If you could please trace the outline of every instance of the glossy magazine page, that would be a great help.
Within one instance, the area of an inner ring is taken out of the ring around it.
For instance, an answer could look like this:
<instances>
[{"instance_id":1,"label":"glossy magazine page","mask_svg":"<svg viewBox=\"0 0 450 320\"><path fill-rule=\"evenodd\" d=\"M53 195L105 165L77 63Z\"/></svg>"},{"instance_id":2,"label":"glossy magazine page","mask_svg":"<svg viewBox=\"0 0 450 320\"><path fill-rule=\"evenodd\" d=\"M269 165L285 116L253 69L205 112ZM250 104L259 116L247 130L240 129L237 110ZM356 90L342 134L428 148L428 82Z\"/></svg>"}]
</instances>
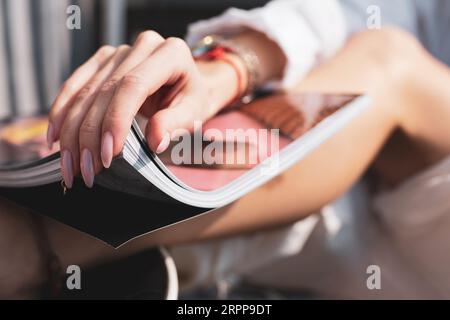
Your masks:
<instances>
[{"instance_id":1,"label":"glossy magazine page","mask_svg":"<svg viewBox=\"0 0 450 320\"><path fill-rule=\"evenodd\" d=\"M185 137L173 138L174 145L167 155L161 157L149 156L144 143L134 136L129 139L129 146L124 153L124 158L143 176L161 191L178 201L199 207L212 208L224 206L235 200L268 181L303 158L333 135L361 112L368 104L368 98L364 96L343 96L316 94L292 94L273 96L259 100L241 108L225 111L203 125L201 129L193 133L187 133ZM253 108L257 111L249 114L248 108ZM213 132L214 138L206 138Z\"/></svg>"},{"instance_id":2,"label":"glossy magazine page","mask_svg":"<svg viewBox=\"0 0 450 320\"><path fill-rule=\"evenodd\" d=\"M195 135L191 140L189 153L187 157L183 154L186 150L174 150L178 145L177 141L163 154L158 156L169 171L185 185L194 189L205 191L211 191L222 188L256 167L272 156L282 151L296 140L302 137L326 118L327 118L358 97L353 95L329 95L313 94L284 94L271 96L233 110L223 112L201 126L202 134L201 144L196 147Z\"/></svg>"}]
</instances>

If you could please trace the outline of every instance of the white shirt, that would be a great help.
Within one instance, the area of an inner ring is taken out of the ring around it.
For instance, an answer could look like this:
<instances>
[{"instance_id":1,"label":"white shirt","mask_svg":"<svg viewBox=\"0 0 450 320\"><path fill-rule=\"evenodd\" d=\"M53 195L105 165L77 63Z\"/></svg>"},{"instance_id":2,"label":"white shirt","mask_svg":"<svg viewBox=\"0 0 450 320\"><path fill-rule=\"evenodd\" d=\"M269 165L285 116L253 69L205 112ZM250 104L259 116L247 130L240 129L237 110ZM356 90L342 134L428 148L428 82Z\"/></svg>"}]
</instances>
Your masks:
<instances>
[{"instance_id":1,"label":"white shirt","mask_svg":"<svg viewBox=\"0 0 450 320\"><path fill-rule=\"evenodd\" d=\"M214 241L194 246L174 248L173 251L182 276L182 286L186 289L219 281L231 282L242 277L251 282L276 288L295 290L311 290L323 297L358 298L450 298L450 257L450 235L450 157L410 179L394 190L374 196L368 193L363 182L359 183L344 197L318 214L280 230L239 237L223 241ZM396 24L415 34L434 55L446 63L450 63L450 42L446 41L450 23L450 1L380 0L274 0L264 7L248 11L230 9L220 16L194 24L189 29L187 40L193 42L205 35L217 33L235 33L245 27L261 31L277 43L286 56L288 63L280 85L287 88L299 81L313 67L336 52L351 33L365 28L368 15L366 10L369 5L377 5L381 9L383 25ZM366 272L370 265L380 266L382 290L368 290L366 281L369 276Z\"/></svg>"},{"instance_id":2,"label":"white shirt","mask_svg":"<svg viewBox=\"0 0 450 320\"><path fill-rule=\"evenodd\" d=\"M209 34L234 34L245 28L250 28L264 33L272 40L277 43L284 53L287 59L287 65L281 84L285 87L293 86L320 60L331 56L344 44L346 36L346 29L344 17L338 2L334 0L324 0L320 1L308 0L304 1L292 0L279 0L270 2L264 7L248 11L232 8L226 11L223 15L204 21L197 22L189 27L186 39L188 43L194 43ZM329 24L336 26L331 31L328 27Z\"/></svg>"},{"instance_id":3,"label":"white shirt","mask_svg":"<svg viewBox=\"0 0 450 320\"><path fill-rule=\"evenodd\" d=\"M447 38L447 31L450 27L450 2L446 0L399 0L393 1L387 0L273 0L263 7L247 11L234 8L228 10L220 16L192 24L189 28L186 39L189 43L193 43L205 36L211 34L234 34L245 28L250 28L264 33L271 39L276 42L284 53L288 61L282 83L286 88L297 82L320 61L333 55L344 44L346 39L354 32L367 28L367 21L371 14L368 8L375 5L380 9L381 17L381 26L392 25L400 26L417 36L432 54L444 62L450 65L450 43Z\"/></svg>"}]
</instances>

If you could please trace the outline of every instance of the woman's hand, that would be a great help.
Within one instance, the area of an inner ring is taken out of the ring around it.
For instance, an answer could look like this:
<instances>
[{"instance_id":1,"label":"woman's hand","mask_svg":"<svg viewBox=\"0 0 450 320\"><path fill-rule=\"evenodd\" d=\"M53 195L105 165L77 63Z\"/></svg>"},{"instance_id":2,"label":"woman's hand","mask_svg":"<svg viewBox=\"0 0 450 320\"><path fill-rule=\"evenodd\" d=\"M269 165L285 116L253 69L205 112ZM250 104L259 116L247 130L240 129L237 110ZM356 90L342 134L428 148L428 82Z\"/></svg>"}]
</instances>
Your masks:
<instances>
[{"instance_id":1,"label":"woman's hand","mask_svg":"<svg viewBox=\"0 0 450 320\"><path fill-rule=\"evenodd\" d=\"M176 38L165 39L155 32L147 31L139 35L133 47L125 45L115 48L107 46L103 47L68 79L63 86L51 109L49 118L48 139L49 147L59 138L60 142L62 172L66 186L70 188L73 183L73 178L80 170L87 186L92 187L95 175L103 168L108 168L113 158L121 152L135 116L139 111L149 119L145 134L149 147L156 153L163 152L169 145L171 132L179 128L191 129L195 120L203 121L211 117L229 102L238 92L236 71L227 64L219 61L213 62L195 62L188 47L183 40ZM242 75L245 79L245 68L239 60L235 62L242 67Z\"/></svg>"}]
</instances>

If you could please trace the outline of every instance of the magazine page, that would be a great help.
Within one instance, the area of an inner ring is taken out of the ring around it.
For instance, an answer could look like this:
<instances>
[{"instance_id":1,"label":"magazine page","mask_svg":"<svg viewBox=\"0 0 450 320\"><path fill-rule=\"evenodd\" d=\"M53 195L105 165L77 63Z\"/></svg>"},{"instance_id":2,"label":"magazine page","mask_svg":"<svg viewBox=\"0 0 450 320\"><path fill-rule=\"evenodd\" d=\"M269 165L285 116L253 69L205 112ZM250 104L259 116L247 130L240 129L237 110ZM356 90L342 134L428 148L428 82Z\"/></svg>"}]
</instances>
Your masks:
<instances>
[{"instance_id":1,"label":"magazine page","mask_svg":"<svg viewBox=\"0 0 450 320\"><path fill-rule=\"evenodd\" d=\"M194 132L185 132L181 135L174 135L167 151L157 157L164 165L164 169L171 177L175 177L179 184L189 189L204 191L213 191L224 187L286 148L293 142L301 138L325 119L331 116L359 96L353 95L328 95L316 93L308 94L282 94L271 96L237 108L226 110L207 122L194 124Z\"/></svg>"}]
</instances>

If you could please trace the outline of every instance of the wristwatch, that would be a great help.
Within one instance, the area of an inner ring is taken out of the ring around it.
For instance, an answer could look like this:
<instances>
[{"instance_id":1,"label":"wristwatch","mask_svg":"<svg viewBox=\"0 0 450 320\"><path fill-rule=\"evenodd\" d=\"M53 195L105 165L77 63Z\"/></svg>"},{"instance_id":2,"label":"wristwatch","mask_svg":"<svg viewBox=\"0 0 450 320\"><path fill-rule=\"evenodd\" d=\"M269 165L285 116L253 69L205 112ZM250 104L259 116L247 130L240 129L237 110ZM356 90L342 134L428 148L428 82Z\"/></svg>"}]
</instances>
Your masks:
<instances>
[{"instance_id":1,"label":"wristwatch","mask_svg":"<svg viewBox=\"0 0 450 320\"><path fill-rule=\"evenodd\" d=\"M248 79L244 93L239 99L241 103L250 103L254 98L254 94L255 92L261 84L260 69L260 62L258 56L251 50L242 46L231 39L229 39L216 35L208 35L195 44L191 49L193 57L196 59L200 59L205 58L213 60L217 56L217 52L220 50L232 53L241 59L246 69Z\"/></svg>"}]
</instances>

